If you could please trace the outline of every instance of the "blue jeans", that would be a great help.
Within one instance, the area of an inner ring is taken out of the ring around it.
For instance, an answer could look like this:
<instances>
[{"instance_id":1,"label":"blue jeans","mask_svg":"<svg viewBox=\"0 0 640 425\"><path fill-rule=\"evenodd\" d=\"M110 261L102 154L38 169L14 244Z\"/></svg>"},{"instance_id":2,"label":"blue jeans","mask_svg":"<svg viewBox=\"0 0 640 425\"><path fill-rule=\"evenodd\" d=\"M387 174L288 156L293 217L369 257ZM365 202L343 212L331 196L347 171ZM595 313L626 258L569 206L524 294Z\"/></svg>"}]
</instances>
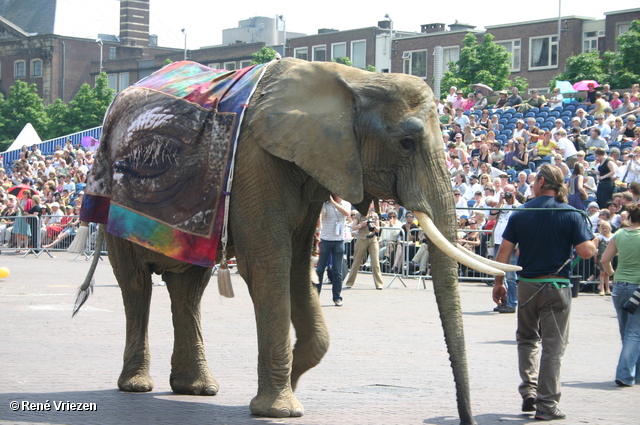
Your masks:
<instances>
[{"instance_id":1,"label":"blue jeans","mask_svg":"<svg viewBox=\"0 0 640 425\"><path fill-rule=\"evenodd\" d=\"M320 254L316 270L319 280L319 284L317 285L318 293L320 293L322 285L325 270L329 263L329 259L331 258L332 264L332 285L333 301L335 302L342 299L341 295L342 285L342 272L344 248L344 241L333 241L321 240L320 245Z\"/></svg>"},{"instance_id":2,"label":"blue jeans","mask_svg":"<svg viewBox=\"0 0 640 425\"><path fill-rule=\"evenodd\" d=\"M622 347L616 371L616 379L627 385L633 385L640 380L640 311L636 311L635 315L630 314L623 309L623 305L629 300L634 292L638 289L638 285L633 285L626 282L616 281L614 287L612 294L612 299L618 318L620 333L622 340Z\"/></svg>"}]
</instances>

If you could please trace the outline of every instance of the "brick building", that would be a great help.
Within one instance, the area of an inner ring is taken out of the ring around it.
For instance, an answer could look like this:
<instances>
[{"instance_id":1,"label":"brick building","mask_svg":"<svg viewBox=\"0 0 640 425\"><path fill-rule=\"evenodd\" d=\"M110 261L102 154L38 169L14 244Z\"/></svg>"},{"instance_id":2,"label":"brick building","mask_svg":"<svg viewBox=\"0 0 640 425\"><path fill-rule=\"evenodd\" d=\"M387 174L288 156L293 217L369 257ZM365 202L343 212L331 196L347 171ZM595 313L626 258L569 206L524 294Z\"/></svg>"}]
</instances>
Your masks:
<instances>
[{"instance_id":1,"label":"brick building","mask_svg":"<svg viewBox=\"0 0 640 425\"><path fill-rule=\"evenodd\" d=\"M157 55L181 50L158 47L154 45L155 38L149 36L149 0L122 0L119 5L120 31L118 35L101 35L98 40L57 34L53 32L61 26L60 22L66 22L60 14L69 13L69 5L62 0L2 0L0 4L0 91L5 97L17 79L37 86L39 94L47 105L59 98L66 102L72 99L84 83L93 84L102 59L102 70L109 73L110 85L115 88L122 88L137 80L137 75L110 68L110 62L121 64L152 59ZM114 1L104 5L114 8ZM137 64L126 68L139 68ZM95 28L100 28L98 21Z\"/></svg>"}]
</instances>

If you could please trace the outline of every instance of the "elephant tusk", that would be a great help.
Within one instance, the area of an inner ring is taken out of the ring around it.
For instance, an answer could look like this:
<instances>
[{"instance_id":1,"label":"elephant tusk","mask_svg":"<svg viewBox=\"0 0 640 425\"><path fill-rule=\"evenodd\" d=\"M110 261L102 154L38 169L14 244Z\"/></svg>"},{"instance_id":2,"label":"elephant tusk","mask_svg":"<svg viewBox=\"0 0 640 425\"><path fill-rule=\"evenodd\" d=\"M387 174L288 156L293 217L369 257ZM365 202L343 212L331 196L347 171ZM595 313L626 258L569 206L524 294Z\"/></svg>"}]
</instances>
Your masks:
<instances>
[{"instance_id":1,"label":"elephant tusk","mask_svg":"<svg viewBox=\"0 0 640 425\"><path fill-rule=\"evenodd\" d=\"M505 272L485 264L467 255L459 250L450 242L443 235L437 228L432 220L425 213L413 210L413 212L428 238L442 251L451 258L464 265L480 272L491 275L504 276Z\"/></svg>"},{"instance_id":2,"label":"elephant tusk","mask_svg":"<svg viewBox=\"0 0 640 425\"><path fill-rule=\"evenodd\" d=\"M475 253L466 249L457 243L455 246L464 253L468 255L474 259L482 263L496 268L505 271L512 271L516 272L522 269L520 266L509 264L502 263L490 260Z\"/></svg>"}]
</instances>

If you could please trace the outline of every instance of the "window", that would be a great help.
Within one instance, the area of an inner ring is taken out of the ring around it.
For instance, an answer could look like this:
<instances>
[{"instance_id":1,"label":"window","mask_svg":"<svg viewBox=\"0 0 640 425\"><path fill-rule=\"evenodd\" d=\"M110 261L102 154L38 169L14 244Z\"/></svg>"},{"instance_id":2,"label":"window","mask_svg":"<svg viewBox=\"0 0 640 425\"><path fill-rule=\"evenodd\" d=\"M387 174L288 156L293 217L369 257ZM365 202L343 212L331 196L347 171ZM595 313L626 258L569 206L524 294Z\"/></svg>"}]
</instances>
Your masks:
<instances>
[{"instance_id":1,"label":"window","mask_svg":"<svg viewBox=\"0 0 640 425\"><path fill-rule=\"evenodd\" d=\"M250 67L252 61L250 60L245 60L240 62L240 68Z\"/></svg>"},{"instance_id":2,"label":"window","mask_svg":"<svg viewBox=\"0 0 640 425\"><path fill-rule=\"evenodd\" d=\"M26 74L26 64L24 60L22 60L14 62L14 78L25 78Z\"/></svg>"},{"instance_id":3,"label":"window","mask_svg":"<svg viewBox=\"0 0 640 425\"><path fill-rule=\"evenodd\" d=\"M306 47L302 48L295 48L294 51L294 58L305 60L308 60L308 48Z\"/></svg>"},{"instance_id":4,"label":"window","mask_svg":"<svg viewBox=\"0 0 640 425\"><path fill-rule=\"evenodd\" d=\"M31 61L31 77L42 77L42 67L43 61L40 59L35 59Z\"/></svg>"},{"instance_id":5,"label":"window","mask_svg":"<svg viewBox=\"0 0 640 425\"><path fill-rule=\"evenodd\" d=\"M593 50L598 50L598 40L600 37L604 37L605 33L604 31L589 31L583 33L583 48L582 52L587 53Z\"/></svg>"},{"instance_id":6,"label":"window","mask_svg":"<svg viewBox=\"0 0 640 425\"><path fill-rule=\"evenodd\" d=\"M514 40L500 41L495 43L504 47L511 55L511 64L510 71L515 72L520 71L521 57L521 41L519 38Z\"/></svg>"},{"instance_id":7,"label":"window","mask_svg":"<svg viewBox=\"0 0 640 425\"><path fill-rule=\"evenodd\" d=\"M109 47L109 60L113 60L116 59L116 47Z\"/></svg>"},{"instance_id":8,"label":"window","mask_svg":"<svg viewBox=\"0 0 640 425\"><path fill-rule=\"evenodd\" d=\"M108 83L108 87L114 91L119 92L125 89L130 86L130 75L127 71L126 73L119 73L107 74ZM144 78L144 72L139 72L138 76ZM151 70L147 71L147 77L151 72ZM98 77L96 74L96 81Z\"/></svg>"},{"instance_id":9,"label":"window","mask_svg":"<svg viewBox=\"0 0 640 425\"><path fill-rule=\"evenodd\" d=\"M618 50L618 46L617 37L629 31L630 27L630 22L627 22L623 23L617 23L616 28L616 50Z\"/></svg>"},{"instance_id":10,"label":"window","mask_svg":"<svg viewBox=\"0 0 640 425\"><path fill-rule=\"evenodd\" d=\"M629 31L630 27L630 23L626 22L628 23L618 23L617 28L617 36L619 36Z\"/></svg>"},{"instance_id":11,"label":"window","mask_svg":"<svg viewBox=\"0 0 640 425\"><path fill-rule=\"evenodd\" d=\"M224 62L224 69L228 71L232 71L236 70L236 63L235 61L233 62Z\"/></svg>"},{"instance_id":12,"label":"window","mask_svg":"<svg viewBox=\"0 0 640 425\"><path fill-rule=\"evenodd\" d=\"M455 46L451 47L446 47L442 49L443 74L449 70L449 63L452 62L456 63L459 59L459 50L460 52L459 46Z\"/></svg>"},{"instance_id":13,"label":"window","mask_svg":"<svg viewBox=\"0 0 640 425\"><path fill-rule=\"evenodd\" d=\"M126 73L121 73L118 75L119 79L119 91L121 91L128 87L129 87L129 74L128 72Z\"/></svg>"},{"instance_id":14,"label":"window","mask_svg":"<svg viewBox=\"0 0 640 425\"><path fill-rule=\"evenodd\" d=\"M404 52L403 56L403 73L425 78L427 77L427 50L416 51Z\"/></svg>"},{"instance_id":15,"label":"window","mask_svg":"<svg viewBox=\"0 0 640 425\"><path fill-rule=\"evenodd\" d=\"M312 61L326 61L326 45L322 45L320 46L313 46L312 49L313 54Z\"/></svg>"},{"instance_id":16,"label":"window","mask_svg":"<svg viewBox=\"0 0 640 425\"><path fill-rule=\"evenodd\" d=\"M356 41L351 41L351 60L353 64L353 67L362 69L366 69L366 40L360 40Z\"/></svg>"},{"instance_id":17,"label":"window","mask_svg":"<svg viewBox=\"0 0 640 425\"><path fill-rule=\"evenodd\" d=\"M331 55L332 59L339 59L345 57L347 57L346 47L346 43L334 43L336 44L332 44L332 53Z\"/></svg>"},{"instance_id":18,"label":"window","mask_svg":"<svg viewBox=\"0 0 640 425\"><path fill-rule=\"evenodd\" d=\"M558 64L558 36L546 36L544 37L530 38L530 69L542 69L557 68Z\"/></svg>"},{"instance_id":19,"label":"window","mask_svg":"<svg viewBox=\"0 0 640 425\"><path fill-rule=\"evenodd\" d=\"M109 74L107 75L108 81L108 86L111 90L112 89L117 92L118 90L118 85L117 87L118 82L118 78L117 74Z\"/></svg>"},{"instance_id":20,"label":"window","mask_svg":"<svg viewBox=\"0 0 640 425\"><path fill-rule=\"evenodd\" d=\"M214 69L220 69L220 63L211 63L207 64L207 67Z\"/></svg>"}]
</instances>

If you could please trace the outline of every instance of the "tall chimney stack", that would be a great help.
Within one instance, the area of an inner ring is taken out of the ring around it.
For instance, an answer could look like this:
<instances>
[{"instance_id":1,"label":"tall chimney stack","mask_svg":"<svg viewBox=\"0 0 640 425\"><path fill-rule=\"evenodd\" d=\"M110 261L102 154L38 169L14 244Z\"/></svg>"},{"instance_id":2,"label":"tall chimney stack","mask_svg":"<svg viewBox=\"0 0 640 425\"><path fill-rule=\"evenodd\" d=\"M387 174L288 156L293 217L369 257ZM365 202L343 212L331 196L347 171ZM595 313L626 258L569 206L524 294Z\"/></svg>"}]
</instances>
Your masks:
<instances>
[{"instance_id":1,"label":"tall chimney stack","mask_svg":"<svg viewBox=\"0 0 640 425\"><path fill-rule=\"evenodd\" d=\"M149 27L150 17L149 8L149 0L120 0L120 34L121 42L126 46L130 46L149 47Z\"/></svg>"}]
</instances>

